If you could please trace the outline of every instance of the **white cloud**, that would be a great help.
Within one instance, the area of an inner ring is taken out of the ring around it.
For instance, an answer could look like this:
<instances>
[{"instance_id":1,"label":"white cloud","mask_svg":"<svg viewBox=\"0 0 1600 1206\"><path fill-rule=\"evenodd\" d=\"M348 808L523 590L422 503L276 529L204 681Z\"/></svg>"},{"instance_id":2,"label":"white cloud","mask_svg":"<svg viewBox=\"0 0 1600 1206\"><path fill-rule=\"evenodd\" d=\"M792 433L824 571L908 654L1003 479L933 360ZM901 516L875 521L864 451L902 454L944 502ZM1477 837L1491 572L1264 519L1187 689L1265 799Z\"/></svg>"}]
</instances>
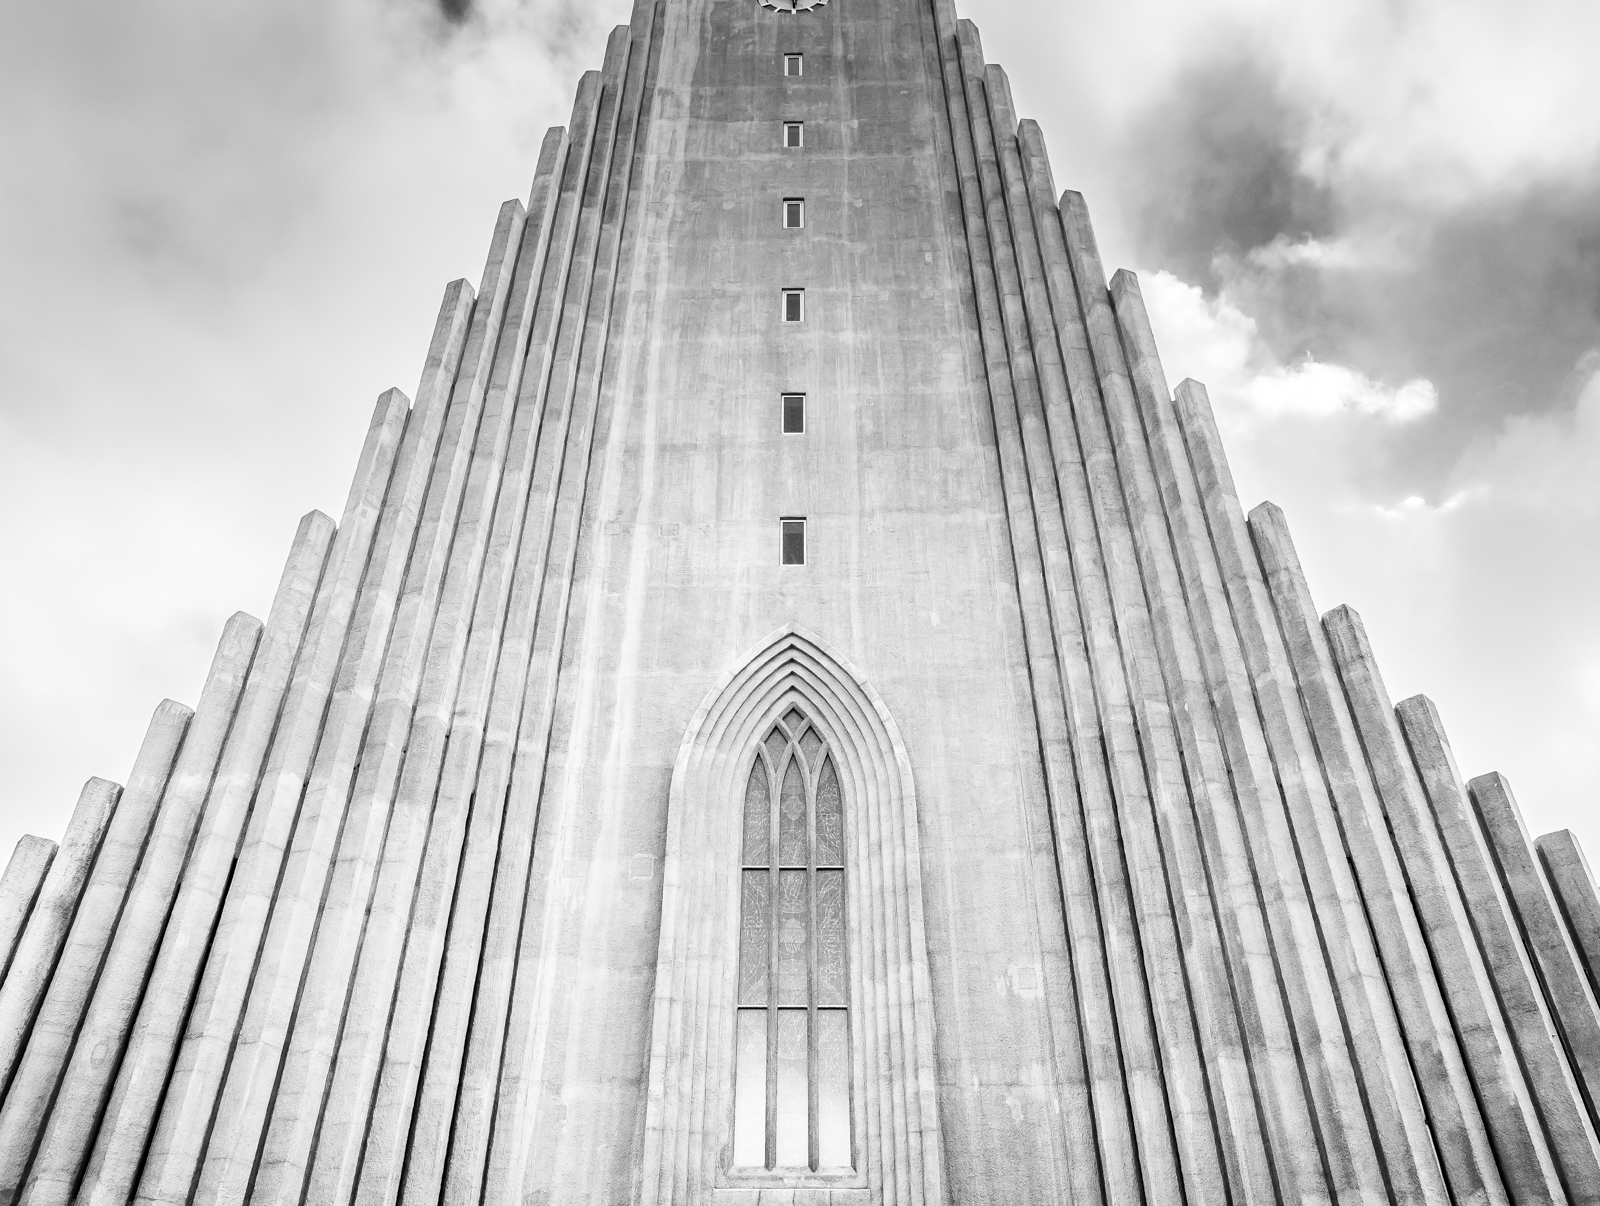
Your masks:
<instances>
[{"instance_id":1,"label":"white cloud","mask_svg":"<svg viewBox=\"0 0 1600 1206\"><path fill-rule=\"evenodd\" d=\"M1280 364L1258 336L1256 322L1224 296L1207 299L1199 287L1186 284L1168 272L1143 273L1142 286L1170 378L1192 377L1206 384L1221 419L1232 428L1291 416L1326 417L1354 414L1398 424L1410 423L1437 410L1438 394L1427 380L1414 380L1390 387L1348 367L1306 359L1291 365Z\"/></svg>"}]
</instances>

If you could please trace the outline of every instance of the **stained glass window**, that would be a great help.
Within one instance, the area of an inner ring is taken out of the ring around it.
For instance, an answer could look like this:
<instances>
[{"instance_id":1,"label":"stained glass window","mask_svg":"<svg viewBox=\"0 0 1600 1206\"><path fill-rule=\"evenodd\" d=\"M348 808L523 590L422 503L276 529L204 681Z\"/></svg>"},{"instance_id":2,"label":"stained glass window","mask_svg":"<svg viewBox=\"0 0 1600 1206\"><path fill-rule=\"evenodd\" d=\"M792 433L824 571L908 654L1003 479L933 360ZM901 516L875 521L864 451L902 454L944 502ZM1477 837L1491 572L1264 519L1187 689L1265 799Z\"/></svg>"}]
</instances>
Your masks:
<instances>
[{"instance_id":1,"label":"stained glass window","mask_svg":"<svg viewBox=\"0 0 1600 1206\"><path fill-rule=\"evenodd\" d=\"M798 709L790 709L757 750L745 793L734 1096L734 1167L741 1172L845 1172L853 1168L850 1066L849 988L843 805L838 774L825 740Z\"/></svg>"}]
</instances>

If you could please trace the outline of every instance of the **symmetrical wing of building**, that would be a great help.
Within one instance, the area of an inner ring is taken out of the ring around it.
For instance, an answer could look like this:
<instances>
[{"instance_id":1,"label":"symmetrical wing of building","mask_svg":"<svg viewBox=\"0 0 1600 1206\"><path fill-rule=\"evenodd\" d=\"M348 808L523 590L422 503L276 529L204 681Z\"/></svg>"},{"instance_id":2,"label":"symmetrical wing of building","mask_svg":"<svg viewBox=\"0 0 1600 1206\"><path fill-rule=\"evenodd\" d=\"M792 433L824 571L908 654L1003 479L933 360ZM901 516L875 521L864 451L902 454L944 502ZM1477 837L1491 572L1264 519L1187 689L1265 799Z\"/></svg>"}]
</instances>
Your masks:
<instances>
[{"instance_id":1,"label":"symmetrical wing of building","mask_svg":"<svg viewBox=\"0 0 1600 1206\"><path fill-rule=\"evenodd\" d=\"M1241 510L1202 385L1168 386L1134 276L1105 276L1082 197L1057 194L1041 138L948 0L639 0L540 154L529 201L501 209L481 283L448 286L418 392L379 398L342 517L303 519L267 620L231 619L196 707L162 703L125 787L92 779L60 844L24 838L0 885L0 1206L443 1206L1196 1206L1600 1203L1600 900L1570 834L1531 840L1499 775L1463 782L1433 706L1422 697L1391 705L1356 613L1315 611L1281 512Z\"/></svg>"}]
</instances>

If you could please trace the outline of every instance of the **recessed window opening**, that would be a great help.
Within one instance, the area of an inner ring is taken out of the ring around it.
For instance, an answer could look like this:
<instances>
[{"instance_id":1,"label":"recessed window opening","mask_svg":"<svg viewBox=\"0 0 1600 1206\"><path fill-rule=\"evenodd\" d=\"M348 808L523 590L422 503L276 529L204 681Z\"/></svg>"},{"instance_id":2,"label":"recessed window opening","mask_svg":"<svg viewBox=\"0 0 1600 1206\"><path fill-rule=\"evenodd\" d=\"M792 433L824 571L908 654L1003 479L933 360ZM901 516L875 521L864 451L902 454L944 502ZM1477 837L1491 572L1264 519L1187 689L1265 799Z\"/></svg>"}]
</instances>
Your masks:
<instances>
[{"instance_id":1,"label":"recessed window opening","mask_svg":"<svg viewBox=\"0 0 1600 1206\"><path fill-rule=\"evenodd\" d=\"M827 743L797 706L780 719L757 752L745 792L741 882L734 1138L734 1168L754 1172L844 1172L853 1168L844 811L840 781Z\"/></svg>"},{"instance_id":2,"label":"recessed window opening","mask_svg":"<svg viewBox=\"0 0 1600 1206\"><path fill-rule=\"evenodd\" d=\"M804 321L804 290L796 289L785 289L782 294L783 302L783 322L798 323Z\"/></svg>"},{"instance_id":3,"label":"recessed window opening","mask_svg":"<svg viewBox=\"0 0 1600 1206\"><path fill-rule=\"evenodd\" d=\"M805 204L802 198L786 198L783 202L783 226L787 229L801 229L804 225L804 214Z\"/></svg>"},{"instance_id":4,"label":"recessed window opening","mask_svg":"<svg viewBox=\"0 0 1600 1206\"><path fill-rule=\"evenodd\" d=\"M783 56L784 68L784 75L790 77L798 77L803 75L804 63L802 54L796 53L788 53Z\"/></svg>"},{"instance_id":5,"label":"recessed window opening","mask_svg":"<svg viewBox=\"0 0 1600 1206\"><path fill-rule=\"evenodd\" d=\"M783 394L782 399L782 433L787 434L803 434L805 430L805 414L806 394Z\"/></svg>"},{"instance_id":6,"label":"recessed window opening","mask_svg":"<svg viewBox=\"0 0 1600 1206\"><path fill-rule=\"evenodd\" d=\"M783 144L785 148L800 148L804 146L804 122L785 122L783 128Z\"/></svg>"},{"instance_id":7,"label":"recessed window opening","mask_svg":"<svg viewBox=\"0 0 1600 1206\"><path fill-rule=\"evenodd\" d=\"M802 566L807 563L806 532L807 523L805 518L791 517L781 519L782 564Z\"/></svg>"}]
</instances>

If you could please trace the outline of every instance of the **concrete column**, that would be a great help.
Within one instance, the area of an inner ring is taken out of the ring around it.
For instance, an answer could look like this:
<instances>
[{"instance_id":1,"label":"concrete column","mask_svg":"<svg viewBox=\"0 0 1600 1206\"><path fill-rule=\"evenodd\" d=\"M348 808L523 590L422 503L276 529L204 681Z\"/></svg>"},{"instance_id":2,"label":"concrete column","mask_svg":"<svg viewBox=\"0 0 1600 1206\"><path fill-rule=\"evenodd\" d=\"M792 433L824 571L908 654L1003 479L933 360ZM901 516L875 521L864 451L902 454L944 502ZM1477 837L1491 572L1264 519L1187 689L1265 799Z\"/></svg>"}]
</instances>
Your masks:
<instances>
[{"instance_id":1,"label":"concrete column","mask_svg":"<svg viewBox=\"0 0 1600 1206\"><path fill-rule=\"evenodd\" d=\"M1240 1182L1265 1169L1256 1113L1209 889L1192 826L1166 834L1166 849L1154 818L1128 699L1125 671L1113 645L1099 651L1099 666L1091 672L1078 613L1112 640L1118 626L1097 556L1099 541L1071 413L1071 398L1023 165L1008 83L999 68L989 67L985 82L998 170L991 186L1005 189L1000 206L991 205L991 238L1009 269L1011 248L1016 248L1015 291L1025 305L1031 349L1020 342L1013 355L1032 355L1036 361L1044 411L1033 391L1019 391L1032 475L1049 486L1034 507L1044 517L1065 513L1065 548L1048 571L1061 593L1060 611L1070 617L1071 645L1058 633L1057 646L1069 660L1064 672L1073 701L1069 724L1083 778L1103 784L1102 760L1091 751L1096 728L1110 736L1117 752L1119 791L1094 802L1114 814L1111 799L1125 798L1121 827L1133 867L1140 868L1140 931L1148 960L1144 974L1156 1003L1170 1122L1176 1133L1186 1192L1197 1203L1244 1191ZM1178 978L1156 974L1158 968L1185 965L1200 990L1190 993ZM991 155L980 124L980 165L987 167ZM1120 714L1119 733L1106 723L1108 708ZM1012 324L1023 321L1015 305L1006 314ZM1060 231L1052 202L1046 220ZM1049 176L1041 158L1037 172Z\"/></svg>"},{"instance_id":2,"label":"concrete column","mask_svg":"<svg viewBox=\"0 0 1600 1206\"><path fill-rule=\"evenodd\" d=\"M1419 696L1401 702L1395 710L1430 804L1509 1032L1544 1124L1545 1134L1570 1201L1575 1203L1600 1201L1600 1151L1592 1124L1513 913L1490 850L1475 817L1436 708L1427 698Z\"/></svg>"},{"instance_id":3,"label":"concrete column","mask_svg":"<svg viewBox=\"0 0 1600 1206\"><path fill-rule=\"evenodd\" d=\"M188 707L167 699L157 707L84 889L49 986L38 1008L26 1048L16 1065L0 1106L0 1202L16 1202L32 1155L91 998L180 747L193 714Z\"/></svg>"},{"instance_id":4,"label":"concrete column","mask_svg":"<svg viewBox=\"0 0 1600 1206\"><path fill-rule=\"evenodd\" d=\"M165 841L152 856L170 871L172 857L182 859L175 897L159 934L159 954L146 947L144 957L155 959L132 1024L77 1199L83 1205L126 1206L151 1131L206 952L242 830L333 535L333 521L315 511L301 521L213 780L201 786L205 802L192 842ZM89 1141L90 1135L62 1132L60 1147L50 1144L52 1166L60 1168L79 1163L76 1151ZM138 926L154 925L153 919L141 910ZM41 1201L52 1191L41 1181Z\"/></svg>"},{"instance_id":5,"label":"concrete column","mask_svg":"<svg viewBox=\"0 0 1600 1206\"><path fill-rule=\"evenodd\" d=\"M1548 1008L1558 1024L1569 1060L1592 1119L1600 1092L1600 1010L1580 959L1506 779L1494 773L1471 780L1467 790L1528 952L1536 968Z\"/></svg>"},{"instance_id":6,"label":"concrete column","mask_svg":"<svg viewBox=\"0 0 1600 1206\"><path fill-rule=\"evenodd\" d=\"M28 1042L36 1013L46 993L122 791L120 785L92 777L83 788L64 837L46 875L0 993L0 1097L4 1096Z\"/></svg>"},{"instance_id":7,"label":"concrete column","mask_svg":"<svg viewBox=\"0 0 1600 1206\"><path fill-rule=\"evenodd\" d=\"M300 1089L298 1070L283 1084L285 1050L294 1032L319 1041L326 1026L337 1027L355 953L359 947L410 720L424 670L424 655L456 526L524 218L522 203L513 200L502 208L412 549L367 723L353 762L335 761L326 781L313 772L281 878L271 896L269 920L228 1061L214 1067L224 1075L196 1192L205 1201L244 1202L263 1173L268 1184L276 1184L277 1168L258 1169L256 1163L274 1096L285 1087L292 1098ZM317 761L329 747L325 737Z\"/></svg>"},{"instance_id":8,"label":"concrete column","mask_svg":"<svg viewBox=\"0 0 1600 1206\"><path fill-rule=\"evenodd\" d=\"M1494 984L1475 939L1453 872L1359 617L1350 607L1339 607L1323 616L1323 627L1387 821L1471 1077L1506 1188L1513 1201L1559 1202L1567 1200L1533 1099L1496 999Z\"/></svg>"},{"instance_id":9,"label":"concrete column","mask_svg":"<svg viewBox=\"0 0 1600 1206\"><path fill-rule=\"evenodd\" d=\"M569 158L565 131L556 128L547 135L536 176L516 287L516 338L505 340L490 392L520 395L501 490L471 629L471 647L445 655L462 663L464 680L454 709L458 728L451 728L445 763L408 757L400 796L438 790L426 856L432 865L423 867L416 908L426 913L449 908L451 884L461 854L450 834L469 813L495 812L504 796L477 789L477 807L471 807L480 747L470 725L484 677L502 652L496 632L505 619L505 584L511 576L516 549L506 546L505 528L518 529L528 504L529 464L539 443L542 394L554 326L571 257L578 198L585 180L599 92L599 73L589 73L580 89L574 124L578 144ZM474 973L441 982L438 973L439 921L422 920L413 912L404 952L393 950L381 974L369 972L364 949L362 976L394 999L385 1045L362 1046L361 1032L346 1028L336 1073L335 1094L358 1092L372 1102L370 1126L358 1127L334 1117L325 1118L308 1192L313 1198L347 1200L359 1171L361 1200L395 1201L402 1170L415 1177L443 1161L449 1137L433 1141L411 1127L422 1058L429 1041L458 1045L466 1035L433 1023L436 1008L458 1000L470 1007L471 994L449 989ZM507 358L507 346L527 347L526 364ZM442 732L425 747L443 753ZM449 718L433 706L435 722L444 726ZM426 724L427 706L419 704L419 723ZM361 1078L360 1089L339 1084ZM414 846L409 858L424 857Z\"/></svg>"},{"instance_id":10,"label":"concrete column","mask_svg":"<svg viewBox=\"0 0 1600 1206\"><path fill-rule=\"evenodd\" d=\"M1327 803L1316 761L1294 745L1284 697L1273 690L1268 641L1278 637L1252 613L1249 596L1229 598L1218 559L1231 551L1237 571L1239 549L1211 528L1179 426L1136 277L1121 270L1111 280L1110 293L1155 479L1193 625L1195 646L1263 891L1281 979L1291 1002L1290 1019L1317 1109L1324 1147L1337 1195L1376 1201L1391 1191L1402 1201L1415 1200L1422 1188L1403 1157L1388 1182L1345 1028L1347 1013L1361 1017L1360 977L1346 927L1335 922L1319 933L1317 904L1338 917L1343 886L1355 897L1335 825L1320 830L1314 811ZM1329 959L1342 969L1355 998L1341 1001L1330 974ZM1337 861L1344 883L1335 880L1329 862Z\"/></svg>"},{"instance_id":11,"label":"concrete column","mask_svg":"<svg viewBox=\"0 0 1600 1206\"><path fill-rule=\"evenodd\" d=\"M4 984L10 964L57 849L56 843L27 834L18 842L0 880L0 987Z\"/></svg>"},{"instance_id":12,"label":"concrete column","mask_svg":"<svg viewBox=\"0 0 1600 1206\"><path fill-rule=\"evenodd\" d=\"M547 239L542 191L535 188L535 208L524 225L470 469L405 748L405 755L359 944L341 949L318 940L296 1011L295 1027L284 1058L250 1201L298 1203L308 1191L318 1201L347 1201L351 1194L385 1043L396 1021L414 1012L429 1018L438 979L397 989L400 962L420 943L416 912L430 904L449 909L449 891L437 891L420 865L452 820L441 799L441 773L451 718L470 706L461 687L473 600L492 611L497 601L492 579L503 567L487 564L488 532L497 497L514 509L525 503L526 488L507 460L515 435L512 416ZM539 179L551 179L563 141L558 137L540 157ZM463 776L461 799L470 800L475 757ZM333 912L353 907L350 900L332 900ZM306 1189L314 1152L319 1174ZM330 930L325 902L322 928Z\"/></svg>"},{"instance_id":13,"label":"concrete column","mask_svg":"<svg viewBox=\"0 0 1600 1206\"><path fill-rule=\"evenodd\" d=\"M1206 844L1208 869L1221 906L1247 1041L1251 1044L1263 1120L1277 1164L1279 1191L1306 1201L1324 1200L1329 1193L1319 1129L1313 1115L1269 930L1269 916L1286 904L1258 879L1247 830L1212 713L1163 504L1158 489L1091 224L1081 195L1067 192L1061 201L1061 222L1103 405L1103 419L1134 549L1141 580L1152 610L1150 655L1163 685L1157 701L1169 708L1198 825Z\"/></svg>"},{"instance_id":14,"label":"concrete column","mask_svg":"<svg viewBox=\"0 0 1600 1206\"><path fill-rule=\"evenodd\" d=\"M1585 970L1592 991L1600 997L1600 898L1594 879L1578 841L1570 831L1562 830L1536 838L1535 846L1551 889L1557 901L1576 951Z\"/></svg>"},{"instance_id":15,"label":"concrete column","mask_svg":"<svg viewBox=\"0 0 1600 1206\"><path fill-rule=\"evenodd\" d=\"M1265 502L1249 514L1250 532L1293 670L1383 964L1383 975L1399 1016L1413 1074L1425 1103L1434 1144L1456 1202L1506 1203L1508 1199L1431 957L1338 674L1281 509ZM1194 442L1210 445L1218 442L1208 408L1186 407L1181 386L1179 412L1192 430L1206 429ZM1227 466L1219 461L1219 484Z\"/></svg>"},{"instance_id":16,"label":"concrete column","mask_svg":"<svg viewBox=\"0 0 1600 1206\"><path fill-rule=\"evenodd\" d=\"M300 861L286 855L292 836L331 823L321 813L331 777L338 777L338 808L342 811L419 513L445 426L447 406L472 312L472 289L460 280L447 288L414 407L406 414L399 390L384 396L394 409L369 432L370 455L364 452L289 688L203 976L140 1183L140 1201L183 1201L191 1189L206 1137L252 984L264 995L277 989L282 947L263 935L281 899L289 913L303 884ZM303 970L303 961L292 961L294 978ZM245 1141L254 1150L260 1130Z\"/></svg>"},{"instance_id":17,"label":"concrete column","mask_svg":"<svg viewBox=\"0 0 1600 1206\"><path fill-rule=\"evenodd\" d=\"M1073 404L1050 412L1050 428L1060 477L1099 690L1098 709L1108 743L1108 760L1125 824L1142 796L1155 804L1163 848L1173 863L1172 888L1185 916L1183 950L1196 986L1195 1006L1206 1040L1213 1109L1230 1184L1241 1201L1270 1200L1278 1190L1262 1130L1249 1052L1251 1006L1242 999L1227 960L1241 930L1238 911L1226 896L1218 897L1198 828L1172 718L1110 436L1106 428L1097 370L1083 318L1043 140L1036 123L1023 121L1019 135L1056 332ZM1084 550L1098 550L1106 568L1098 572Z\"/></svg>"},{"instance_id":18,"label":"concrete column","mask_svg":"<svg viewBox=\"0 0 1600 1206\"><path fill-rule=\"evenodd\" d=\"M1238 662L1228 655L1229 692L1249 716L1258 716L1290 830L1289 851L1299 862L1316 920L1339 1008L1331 1021L1365 1108L1342 1119L1347 1129L1365 1128L1374 1163L1383 1152L1379 1178L1396 1201L1438 1202L1448 1194L1339 822L1307 720L1283 638L1251 540L1204 386L1185 380L1170 407L1161 394L1139 390L1149 424L1181 441L1162 440L1170 472L1181 498L1180 514L1202 517L1227 597L1209 605L1220 625L1231 621L1238 636ZM1153 336L1133 277L1119 273L1112 291L1131 343L1154 350Z\"/></svg>"},{"instance_id":19,"label":"concrete column","mask_svg":"<svg viewBox=\"0 0 1600 1206\"><path fill-rule=\"evenodd\" d=\"M228 620L148 841L58 1091L29 1176L23 1201L29 1206L69 1202L103 1110L177 890L178 881L262 631L261 622L240 612Z\"/></svg>"}]
</instances>

